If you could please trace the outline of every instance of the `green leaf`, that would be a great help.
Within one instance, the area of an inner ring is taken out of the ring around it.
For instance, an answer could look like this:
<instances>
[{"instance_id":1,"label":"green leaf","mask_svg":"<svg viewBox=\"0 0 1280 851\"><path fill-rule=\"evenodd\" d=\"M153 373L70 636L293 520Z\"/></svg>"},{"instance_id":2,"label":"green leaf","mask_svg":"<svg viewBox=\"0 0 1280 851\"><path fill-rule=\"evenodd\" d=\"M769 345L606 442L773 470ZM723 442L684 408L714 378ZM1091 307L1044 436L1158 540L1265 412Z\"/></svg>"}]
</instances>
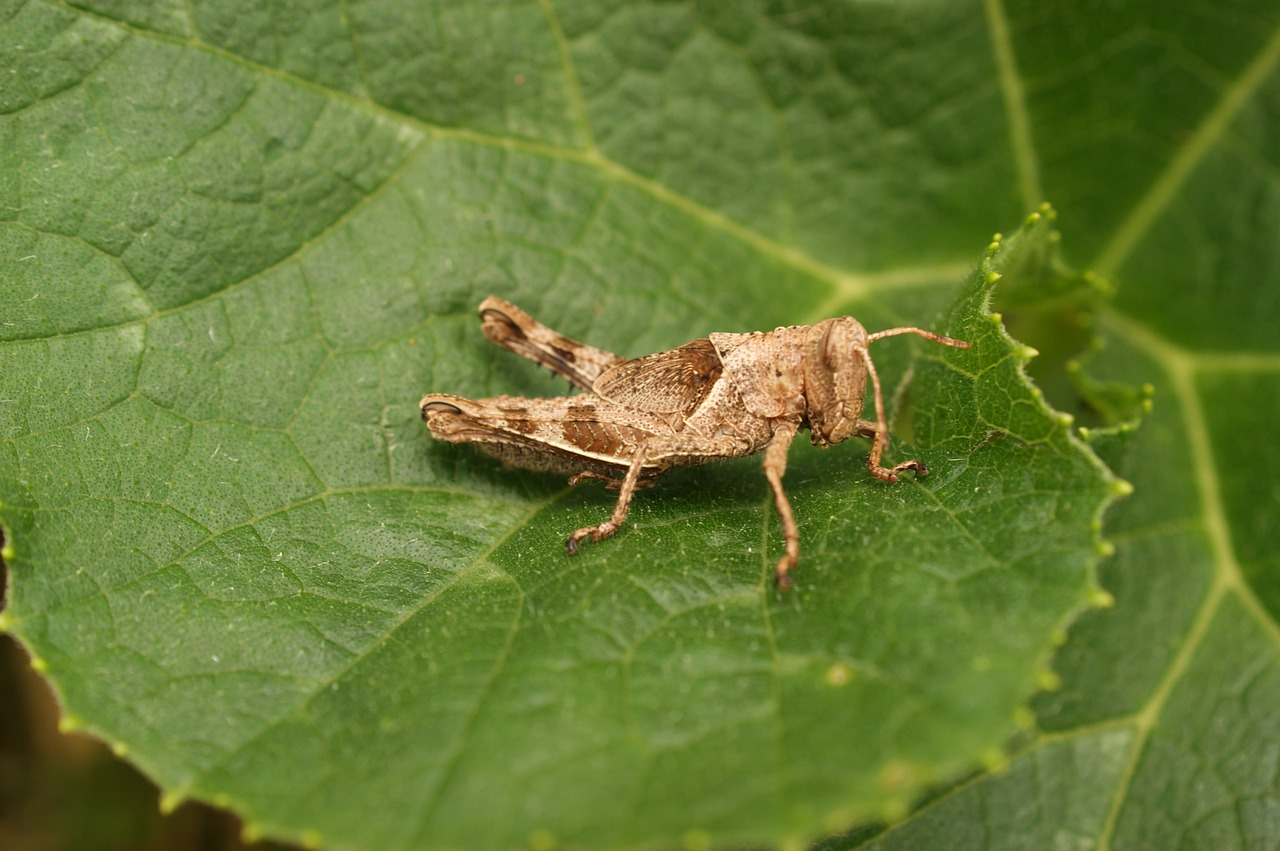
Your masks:
<instances>
[{"instance_id":1,"label":"green leaf","mask_svg":"<svg viewBox=\"0 0 1280 851\"><path fill-rule=\"evenodd\" d=\"M1256 0L1209 13L1188 6L1010 2L962 5L356 2L301 10L277 3L13 0L0 14L0 495L10 587L0 626L21 639L62 700L65 727L97 734L160 783L167 807L192 796L236 810L256 834L355 848L794 844L858 826L831 846L1254 847L1275 834L1280 642L1275 511L1280 452L1266 436L1280 411L1275 174L1280 10ZM482 340L473 309L487 293L502 294L561 332L628 356L659 351L713 331L761 330L851 312L870 329L918 323L974 342L965 352L907 339L877 342L873 353L893 406L894 460L920 456L932 474L891 487L865 473L866 442L793 449L786 483L802 532L796 589L780 596L768 581L782 542L757 457L672 473L638 498L620 534L567 559L565 533L608 515L612 494L502 467L470 449L432 442L416 412L422 393L563 395L564 386ZM1115 302L1095 310L1096 279L1067 271L1046 213L984 255L991 232L1011 227L1044 196L1056 201L1068 262L1112 281ZM1028 366L1058 408L1076 414L1091 451L1023 376L1029 352L985 312L995 271L1011 329L1044 354ZM1104 517L1115 552L1094 578L1101 511L1122 488L1093 451L1136 489ZM1067 370L1091 336L1105 346Z\"/></svg>"}]
</instances>

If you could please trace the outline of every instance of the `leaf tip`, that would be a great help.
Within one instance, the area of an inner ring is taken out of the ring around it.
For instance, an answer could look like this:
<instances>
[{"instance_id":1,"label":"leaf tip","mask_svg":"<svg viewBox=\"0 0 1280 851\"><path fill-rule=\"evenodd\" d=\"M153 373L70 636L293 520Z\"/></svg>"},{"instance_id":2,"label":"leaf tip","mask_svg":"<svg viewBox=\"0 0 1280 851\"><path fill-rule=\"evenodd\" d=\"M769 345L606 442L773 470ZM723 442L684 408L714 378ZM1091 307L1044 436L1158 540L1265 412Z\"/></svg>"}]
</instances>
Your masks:
<instances>
[{"instance_id":1,"label":"leaf tip","mask_svg":"<svg viewBox=\"0 0 1280 851\"><path fill-rule=\"evenodd\" d=\"M110 743L110 749L115 756L120 759L125 759L129 753L129 748L124 742L118 741Z\"/></svg>"},{"instance_id":2,"label":"leaf tip","mask_svg":"<svg viewBox=\"0 0 1280 851\"><path fill-rule=\"evenodd\" d=\"M30 666L33 671L43 674L48 671L48 665L46 660L42 657L36 655L32 655L30 661Z\"/></svg>"},{"instance_id":3,"label":"leaf tip","mask_svg":"<svg viewBox=\"0 0 1280 851\"><path fill-rule=\"evenodd\" d=\"M1117 479L1112 480L1109 489L1112 495L1118 497L1126 497L1132 495L1134 488L1130 482L1124 479Z\"/></svg>"},{"instance_id":4,"label":"leaf tip","mask_svg":"<svg viewBox=\"0 0 1280 851\"><path fill-rule=\"evenodd\" d=\"M1004 751L999 748L989 748L982 753L980 757L980 761L984 769L990 773L1000 773L1007 769L1010 761L1008 756Z\"/></svg>"},{"instance_id":5,"label":"leaf tip","mask_svg":"<svg viewBox=\"0 0 1280 851\"><path fill-rule=\"evenodd\" d=\"M14 622L12 618L7 611L0 611L0 634L11 632Z\"/></svg>"},{"instance_id":6,"label":"leaf tip","mask_svg":"<svg viewBox=\"0 0 1280 851\"><path fill-rule=\"evenodd\" d=\"M1102 588L1097 588L1092 591L1089 597L1088 601L1091 606L1098 609L1105 609L1114 608L1116 601L1114 595Z\"/></svg>"},{"instance_id":7,"label":"leaf tip","mask_svg":"<svg viewBox=\"0 0 1280 851\"><path fill-rule=\"evenodd\" d=\"M68 714L61 717L58 722L58 729L60 733L65 734L75 733L85 728L82 720L77 716ZM33 659L33 668L35 667Z\"/></svg>"},{"instance_id":8,"label":"leaf tip","mask_svg":"<svg viewBox=\"0 0 1280 851\"><path fill-rule=\"evenodd\" d=\"M1024 227L1029 228L1037 225L1043 221L1049 223L1056 221L1057 215L1056 209L1049 202L1044 202L1034 211L1028 214L1024 222ZM1050 234L1050 239L1056 239L1057 233L1055 232Z\"/></svg>"},{"instance_id":9,"label":"leaf tip","mask_svg":"<svg viewBox=\"0 0 1280 851\"><path fill-rule=\"evenodd\" d=\"M299 836L299 842L305 849L319 849L323 844L323 835L317 830L309 829L301 832Z\"/></svg>"},{"instance_id":10,"label":"leaf tip","mask_svg":"<svg viewBox=\"0 0 1280 851\"><path fill-rule=\"evenodd\" d=\"M1062 685L1062 680L1060 675L1056 672L1048 668L1041 668L1034 674L1036 687L1041 691L1048 692L1055 692L1061 689Z\"/></svg>"},{"instance_id":11,"label":"leaf tip","mask_svg":"<svg viewBox=\"0 0 1280 851\"><path fill-rule=\"evenodd\" d=\"M164 815L169 815L178 809L187 799L187 794L181 790L170 790L162 794L159 800L159 806L160 812Z\"/></svg>"},{"instance_id":12,"label":"leaf tip","mask_svg":"<svg viewBox=\"0 0 1280 851\"><path fill-rule=\"evenodd\" d=\"M11 562L15 556L15 551L11 542L7 542L0 550L0 558L3 558L7 562Z\"/></svg>"},{"instance_id":13,"label":"leaf tip","mask_svg":"<svg viewBox=\"0 0 1280 851\"><path fill-rule=\"evenodd\" d=\"M247 844L252 844L261 840L264 836L264 832L262 827L259 823L245 822L241 830L241 839Z\"/></svg>"}]
</instances>

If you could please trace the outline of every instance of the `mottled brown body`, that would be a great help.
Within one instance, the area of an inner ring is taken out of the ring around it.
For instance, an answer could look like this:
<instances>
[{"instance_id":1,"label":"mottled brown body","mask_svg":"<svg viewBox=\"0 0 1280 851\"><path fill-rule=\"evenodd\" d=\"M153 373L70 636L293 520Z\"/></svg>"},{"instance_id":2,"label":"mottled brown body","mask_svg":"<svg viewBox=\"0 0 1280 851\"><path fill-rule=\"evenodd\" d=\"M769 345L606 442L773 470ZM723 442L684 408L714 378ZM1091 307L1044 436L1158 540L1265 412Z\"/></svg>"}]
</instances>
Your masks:
<instances>
[{"instance_id":1,"label":"mottled brown body","mask_svg":"<svg viewBox=\"0 0 1280 851\"><path fill-rule=\"evenodd\" d=\"M853 317L839 317L808 326L781 327L771 332L715 333L669 351L629 359L565 338L501 299L489 297L479 307L483 333L492 342L538 362L586 392L574 396L536 399L505 396L476 400L445 394L429 394L421 400L422 415L434 437L451 442L468 442L514 466L538 471L572 473L571 485L590 477L620 491L612 516L602 523L575 531L565 544L571 555L588 536L595 542L609 536L624 522L634 489L651 484L664 470L765 451L764 468L783 527L785 550L774 569L778 587L790 587L789 571L798 562L799 532L781 484L789 445L799 430L808 428L815 445L828 446L854 435L874 438L867 468L879 479L896 482L904 469L927 475L924 465L912 459L887 469L879 463L889 444L881 387L867 348L870 341L907 332L962 349L969 344L916 328L896 328L869 335ZM872 385L877 420L861 420L868 378Z\"/></svg>"}]
</instances>

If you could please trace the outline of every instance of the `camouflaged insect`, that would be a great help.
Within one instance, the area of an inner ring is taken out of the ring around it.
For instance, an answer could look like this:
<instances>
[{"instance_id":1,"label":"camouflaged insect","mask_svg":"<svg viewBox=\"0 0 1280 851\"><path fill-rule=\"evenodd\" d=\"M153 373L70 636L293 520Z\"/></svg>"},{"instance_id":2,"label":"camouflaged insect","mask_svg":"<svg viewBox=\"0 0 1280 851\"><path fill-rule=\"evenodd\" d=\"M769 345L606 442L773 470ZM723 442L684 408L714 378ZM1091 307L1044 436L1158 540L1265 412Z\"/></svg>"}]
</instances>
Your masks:
<instances>
[{"instance_id":1,"label":"camouflaged insect","mask_svg":"<svg viewBox=\"0 0 1280 851\"><path fill-rule=\"evenodd\" d=\"M905 469L928 474L923 463L912 459L887 468L880 461L889 446L881 386L867 347L872 341L901 334L914 334L951 347L967 348L970 344L913 327L900 327L869 334L852 316L835 317L810 326L782 327L770 332L714 333L669 351L628 359L564 337L504 300L489 296L479 307L483 333L490 341L538 363L585 391L575 396L552 398L497 397L475 400L447 394L427 394L420 403L422 415L434 438L455 443L467 442L513 466L538 471L572 473L569 485L596 478L620 493L611 516L604 522L572 532L565 545L572 555L586 537L597 542L612 535L624 521L635 489L652 484L666 469L764 452L763 466L783 528L784 553L774 566L777 587L788 588L799 556L799 530L782 486L788 449L798 430L809 429L813 444L825 447L855 436L874 438L867 467L876 478L894 483ZM874 390L875 420L861 419L868 377Z\"/></svg>"}]
</instances>

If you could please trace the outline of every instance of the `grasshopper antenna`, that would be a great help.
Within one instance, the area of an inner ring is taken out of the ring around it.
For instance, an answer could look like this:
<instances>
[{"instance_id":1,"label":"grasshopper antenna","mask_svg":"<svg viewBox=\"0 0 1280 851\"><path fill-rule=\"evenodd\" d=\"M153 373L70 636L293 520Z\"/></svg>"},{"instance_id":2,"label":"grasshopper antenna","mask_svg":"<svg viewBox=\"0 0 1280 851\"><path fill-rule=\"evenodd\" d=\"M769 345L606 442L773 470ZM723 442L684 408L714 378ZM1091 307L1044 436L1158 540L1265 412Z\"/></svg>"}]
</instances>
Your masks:
<instances>
[{"instance_id":1,"label":"grasshopper antenna","mask_svg":"<svg viewBox=\"0 0 1280 851\"><path fill-rule=\"evenodd\" d=\"M906 334L914 334L929 340L957 348L970 348L970 343L936 334L932 332L916 327L897 327L869 334L867 338L868 342L884 338Z\"/></svg>"}]
</instances>

